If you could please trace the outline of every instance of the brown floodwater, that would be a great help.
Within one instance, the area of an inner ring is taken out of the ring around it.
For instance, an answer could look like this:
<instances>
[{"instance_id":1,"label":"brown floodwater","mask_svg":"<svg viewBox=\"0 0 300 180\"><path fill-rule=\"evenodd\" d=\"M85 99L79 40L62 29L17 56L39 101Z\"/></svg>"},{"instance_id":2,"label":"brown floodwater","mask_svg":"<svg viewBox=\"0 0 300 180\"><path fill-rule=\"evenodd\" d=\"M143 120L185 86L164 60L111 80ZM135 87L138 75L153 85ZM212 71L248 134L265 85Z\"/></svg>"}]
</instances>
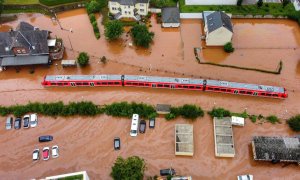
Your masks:
<instances>
[{"instance_id":1,"label":"brown floodwater","mask_svg":"<svg viewBox=\"0 0 300 180\"><path fill-rule=\"evenodd\" d=\"M180 118L171 122L159 119L156 128L134 138L130 138L129 133L130 120L114 118L102 115L92 118L75 117L69 118L57 118L41 117L38 128L4 131L5 117L0 118L0 134L2 134L0 142L0 179L22 179L39 178L55 174L86 170L92 179L110 179L111 166L118 155L126 156L137 155L144 157L148 166L146 176L158 174L160 168L173 167L181 174L192 175L194 179L233 179L240 174L253 174L256 179L265 179L270 176L274 179L299 179L298 172L300 168L293 165L282 168L282 164L272 165L268 163L254 162L249 145L253 135L265 135L288 136L294 135L284 121L292 115L299 114L300 84L300 31L297 23L287 20L233 20L235 33L233 41L236 51L230 55L226 54L219 48L207 48L202 51L201 56L205 61L209 61L270 69L276 68L279 61L283 60L283 67L282 74L277 75L197 64L195 59L193 48L202 46L201 37L201 20L183 20L180 29L162 29L152 16L150 30L155 33L154 42L150 49L146 49L128 46L132 39L125 33L120 40L113 42L107 42L103 36L104 28L100 23L101 17L97 16L101 35L100 39L96 40L88 17L84 9L80 9L63 13L58 15L63 31L57 22L40 14L20 14L18 21L2 24L0 31L7 31L12 27L16 27L21 20L51 31L53 37L57 36L63 39L67 49L65 59L75 59L80 51L85 51L91 55L90 66L83 68L62 68L59 61L55 61L51 67L36 66L34 75L29 73L30 67L22 67L19 72L12 68L0 73L0 93L1 105L6 105L22 104L35 101L46 102L61 101L65 102L87 100L99 104L107 104L118 101L131 101L142 102L151 104L164 103L175 105L182 105L186 103L197 104L207 111L217 105L237 112L247 109L248 113L268 115L274 114L283 119L282 124L274 125L266 123L259 125L247 121L244 128L234 127L234 137L237 156L231 159L215 158L214 149L212 120L207 116L194 122L195 153L194 157L174 157L174 123L187 123ZM130 74L206 78L252 83L283 86L288 89L289 97L285 100L270 99L254 97L190 91L149 89L141 88L121 88L43 88L40 83L46 74L107 74ZM51 146L55 144L59 145L61 149L61 156L57 159L51 159L46 162L41 160L35 163L31 161L32 150L37 147ZM51 134L55 137L53 142L44 144L38 144L37 137L46 134ZM115 136L121 137L122 143L122 150L115 152L112 147L112 141ZM102 64L98 59L105 55L108 60L108 64Z\"/></svg>"}]
</instances>

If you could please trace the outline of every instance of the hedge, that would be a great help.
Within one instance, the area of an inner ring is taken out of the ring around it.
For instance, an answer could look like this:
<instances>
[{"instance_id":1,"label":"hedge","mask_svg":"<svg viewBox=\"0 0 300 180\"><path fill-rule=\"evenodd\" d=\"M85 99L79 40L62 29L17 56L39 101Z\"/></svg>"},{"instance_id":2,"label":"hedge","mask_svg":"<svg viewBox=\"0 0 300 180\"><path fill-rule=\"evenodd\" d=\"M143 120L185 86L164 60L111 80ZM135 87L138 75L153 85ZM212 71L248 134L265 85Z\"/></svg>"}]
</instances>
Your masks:
<instances>
[{"instance_id":1,"label":"hedge","mask_svg":"<svg viewBox=\"0 0 300 180\"><path fill-rule=\"evenodd\" d=\"M203 117L204 116L204 112L201 108L194 105L185 104L185 105L178 107L171 107L171 109L170 113L165 115L165 119L168 120L174 119L179 116L181 116L187 119L194 120L199 117Z\"/></svg>"},{"instance_id":2,"label":"hedge","mask_svg":"<svg viewBox=\"0 0 300 180\"><path fill-rule=\"evenodd\" d=\"M292 117L287 121L287 122L290 128L294 131L299 132L300 130L300 114L297 115Z\"/></svg>"},{"instance_id":3,"label":"hedge","mask_svg":"<svg viewBox=\"0 0 300 180\"><path fill-rule=\"evenodd\" d=\"M78 2L85 2L88 0L39 0L41 4L43 4L49 6L54 6L64 4Z\"/></svg>"}]
</instances>

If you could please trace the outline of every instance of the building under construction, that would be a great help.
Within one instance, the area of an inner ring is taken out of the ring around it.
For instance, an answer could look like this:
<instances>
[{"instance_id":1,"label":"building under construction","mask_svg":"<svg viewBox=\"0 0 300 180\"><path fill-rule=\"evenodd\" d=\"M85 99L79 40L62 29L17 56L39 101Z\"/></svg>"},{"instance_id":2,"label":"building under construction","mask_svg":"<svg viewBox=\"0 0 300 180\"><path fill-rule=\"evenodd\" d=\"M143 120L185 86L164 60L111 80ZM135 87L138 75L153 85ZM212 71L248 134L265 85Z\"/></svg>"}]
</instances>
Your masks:
<instances>
[{"instance_id":1,"label":"building under construction","mask_svg":"<svg viewBox=\"0 0 300 180\"><path fill-rule=\"evenodd\" d=\"M193 125L185 124L176 124L175 127L175 155L192 156L193 156L194 151L193 138Z\"/></svg>"},{"instance_id":2,"label":"building under construction","mask_svg":"<svg viewBox=\"0 0 300 180\"><path fill-rule=\"evenodd\" d=\"M252 141L252 148L253 150L254 160L269 161L273 163L284 162L295 162L299 164L300 164L300 137L271 137L259 136L255 136Z\"/></svg>"}]
</instances>

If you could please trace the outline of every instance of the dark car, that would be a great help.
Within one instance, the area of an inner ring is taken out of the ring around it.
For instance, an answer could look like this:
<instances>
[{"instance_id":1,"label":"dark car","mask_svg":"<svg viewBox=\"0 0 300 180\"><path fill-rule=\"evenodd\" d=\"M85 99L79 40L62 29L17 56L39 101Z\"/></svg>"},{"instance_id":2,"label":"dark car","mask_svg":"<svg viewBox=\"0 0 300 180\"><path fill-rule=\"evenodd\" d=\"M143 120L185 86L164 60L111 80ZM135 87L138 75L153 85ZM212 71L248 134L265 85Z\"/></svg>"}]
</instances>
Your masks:
<instances>
[{"instance_id":1,"label":"dark car","mask_svg":"<svg viewBox=\"0 0 300 180\"><path fill-rule=\"evenodd\" d=\"M155 128L155 118L150 118L149 121L149 128Z\"/></svg>"},{"instance_id":2,"label":"dark car","mask_svg":"<svg viewBox=\"0 0 300 180\"><path fill-rule=\"evenodd\" d=\"M29 125L30 120L30 116L29 115L25 115L23 118L23 127L25 128L29 128L29 127L30 123Z\"/></svg>"},{"instance_id":3,"label":"dark car","mask_svg":"<svg viewBox=\"0 0 300 180\"><path fill-rule=\"evenodd\" d=\"M114 149L116 150L120 150L121 142L119 137L115 137L117 138L114 138Z\"/></svg>"},{"instance_id":4,"label":"dark car","mask_svg":"<svg viewBox=\"0 0 300 180\"><path fill-rule=\"evenodd\" d=\"M145 120L141 120L140 122L139 131L141 133L145 133L146 127L146 121Z\"/></svg>"},{"instance_id":5,"label":"dark car","mask_svg":"<svg viewBox=\"0 0 300 180\"><path fill-rule=\"evenodd\" d=\"M8 117L6 121L6 125L5 125L7 130L12 129L13 123L13 117Z\"/></svg>"},{"instance_id":6,"label":"dark car","mask_svg":"<svg viewBox=\"0 0 300 180\"><path fill-rule=\"evenodd\" d=\"M19 117L18 117L15 119L14 126L15 129L20 129L21 127L21 118Z\"/></svg>"},{"instance_id":7,"label":"dark car","mask_svg":"<svg viewBox=\"0 0 300 180\"><path fill-rule=\"evenodd\" d=\"M39 138L39 142L48 142L53 140L53 136L47 135L45 136L40 136Z\"/></svg>"},{"instance_id":8,"label":"dark car","mask_svg":"<svg viewBox=\"0 0 300 180\"><path fill-rule=\"evenodd\" d=\"M168 168L170 169L161 169L160 172L161 177L162 176L166 176L171 175L171 176L176 174L175 170L172 168Z\"/></svg>"}]
</instances>

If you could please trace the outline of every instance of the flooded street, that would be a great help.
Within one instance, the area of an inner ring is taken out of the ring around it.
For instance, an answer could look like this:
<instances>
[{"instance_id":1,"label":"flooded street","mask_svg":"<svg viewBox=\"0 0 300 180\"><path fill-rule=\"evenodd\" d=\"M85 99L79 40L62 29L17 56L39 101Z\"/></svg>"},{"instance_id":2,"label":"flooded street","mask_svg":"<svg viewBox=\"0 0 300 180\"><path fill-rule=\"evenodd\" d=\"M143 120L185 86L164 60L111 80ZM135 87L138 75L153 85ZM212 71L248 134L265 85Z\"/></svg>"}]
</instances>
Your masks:
<instances>
[{"instance_id":1,"label":"flooded street","mask_svg":"<svg viewBox=\"0 0 300 180\"><path fill-rule=\"evenodd\" d=\"M222 48L204 48L200 56L205 61L271 70L276 70L280 59L283 63L282 73L278 75L198 64L194 56L193 48L203 46L201 39L202 32L200 20L182 20L180 29L164 30L152 16L150 30L155 32L154 42L150 49L130 47L131 38L125 32L122 39L115 42L106 41L104 35L104 28L100 23L101 16L97 21L101 32L101 38L96 40L88 17L84 9L81 9L58 14L59 21L63 29L72 29L73 32L62 30L57 22L40 14L25 14L19 15L19 20L1 25L0 30L6 31L17 26L20 21L27 21L40 28L51 31L52 37L62 38L67 50L65 59L76 59L78 52L84 51L91 55L90 66L83 68L62 68L59 60L55 61L51 67L36 66L34 74L29 73L30 68L23 68L18 73L12 68L0 73L0 93L1 105L23 104L36 101L45 102L64 101L64 102L85 100L92 101L97 104L106 104L122 101L133 101L151 104L165 103L173 105L196 104L200 106L205 110L210 110L215 106L223 107L232 111L239 112L246 110L251 114L276 115L280 118L285 119L300 112L300 29L296 22L285 20L233 20L234 28L233 44L236 49L234 53L228 54L224 53ZM46 176L77 171L86 170L91 179L110 179L111 166L118 155L126 157L133 155L139 155L145 159L147 165L146 176L159 174L159 169L171 166L181 175L190 175L195 179L235 179L238 174L253 174L255 179L265 179L270 176L274 179L299 179L299 167L292 165L285 167L281 164L273 165L266 163L253 161L250 143L252 136L258 135L290 136L294 135L282 119L282 124L273 125L266 123L261 125L251 123L248 119L244 128L234 127L234 140L236 152L236 157L231 159L215 158L214 153L213 126L211 118L206 116L193 123L194 127L194 157L174 157L174 123L188 123L180 118L171 122L159 119L154 130L147 129L145 134L132 139L129 135L130 120L124 119L118 119L103 115L92 118L75 117L63 118L40 117L38 128L5 131L4 126L6 117L0 117L0 131L1 137L0 150L0 179L20 179L41 178ZM41 82L46 74L133 74L184 77L204 78L271 85L282 86L288 90L289 96L286 100L282 100L202 92L160 89L131 88L87 88L42 88ZM55 145L60 145L60 158L44 161L32 162L32 152L34 148ZM37 138L41 135L54 135L54 142L42 144L38 143ZM113 140L114 136L120 136L122 143L120 151L113 151ZM101 64L99 57L106 56L108 60L108 64Z\"/></svg>"}]
</instances>

